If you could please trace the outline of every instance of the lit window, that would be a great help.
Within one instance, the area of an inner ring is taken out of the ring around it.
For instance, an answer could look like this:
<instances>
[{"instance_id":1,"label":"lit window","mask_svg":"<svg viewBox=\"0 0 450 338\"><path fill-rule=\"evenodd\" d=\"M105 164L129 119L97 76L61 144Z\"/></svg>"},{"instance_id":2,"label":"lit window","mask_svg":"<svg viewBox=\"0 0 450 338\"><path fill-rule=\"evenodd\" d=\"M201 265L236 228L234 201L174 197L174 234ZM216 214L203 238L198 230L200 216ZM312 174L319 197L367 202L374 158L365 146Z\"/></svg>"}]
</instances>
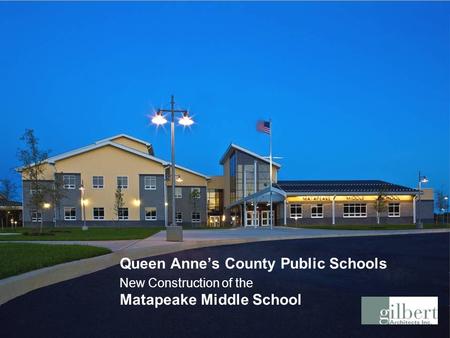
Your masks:
<instances>
[{"instance_id":1,"label":"lit window","mask_svg":"<svg viewBox=\"0 0 450 338\"><path fill-rule=\"evenodd\" d=\"M63 175L63 188L66 189L75 189L76 180L75 175Z\"/></svg>"},{"instance_id":2,"label":"lit window","mask_svg":"<svg viewBox=\"0 0 450 338\"><path fill-rule=\"evenodd\" d=\"M154 207L146 207L145 210L145 220L149 220L152 221L157 220L157 209Z\"/></svg>"},{"instance_id":3,"label":"lit window","mask_svg":"<svg viewBox=\"0 0 450 338\"><path fill-rule=\"evenodd\" d=\"M201 219L200 217L200 213L198 212L192 212L192 222L195 223L200 223Z\"/></svg>"},{"instance_id":4,"label":"lit window","mask_svg":"<svg viewBox=\"0 0 450 338\"><path fill-rule=\"evenodd\" d=\"M154 176L144 176L144 189L147 190L156 190L156 177Z\"/></svg>"},{"instance_id":5,"label":"lit window","mask_svg":"<svg viewBox=\"0 0 450 338\"><path fill-rule=\"evenodd\" d=\"M302 205L300 204L290 204L290 218L295 218L293 219L302 218Z\"/></svg>"},{"instance_id":6,"label":"lit window","mask_svg":"<svg viewBox=\"0 0 450 338\"><path fill-rule=\"evenodd\" d=\"M64 220L76 220L76 208L74 207L64 207Z\"/></svg>"},{"instance_id":7,"label":"lit window","mask_svg":"<svg viewBox=\"0 0 450 338\"><path fill-rule=\"evenodd\" d=\"M93 210L93 219L96 220L103 220L104 218L104 208L102 207L94 207Z\"/></svg>"},{"instance_id":8,"label":"lit window","mask_svg":"<svg viewBox=\"0 0 450 338\"><path fill-rule=\"evenodd\" d=\"M40 212L33 210L31 213L31 221L34 222L41 222L42 220L42 216Z\"/></svg>"},{"instance_id":9,"label":"lit window","mask_svg":"<svg viewBox=\"0 0 450 338\"><path fill-rule=\"evenodd\" d=\"M182 198L182 188L180 187L175 187L175 198L179 198L178 199Z\"/></svg>"},{"instance_id":10,"label":"lit window","mask_svg":"<svg viewBox=\"0 0 450 338\"><path fill-rule=\"evenodd\" d=\"M93 176L92 183L93 188L98 189L103 189L104 187L104 177L102 176Z\"/></svg>"},{"instance_id":11,"label":"lit window","mask_svg":"<svg viewBox=\"0 0 450 338\"><path fill-rule=\"evenodd\" d=\"M356 203L352 203L348 204L344 204L343 211L343 217L348 218L368 217L367 216L367 209L366 204Z\"/></svg>"},{"instance_id":12,"label":"lit window","mask_svg":"<svg viewBox=\"0 0 450 338\"><path fill-rule=\"evenodd\" d=\"M400 217L400 203L389 203L388 206L388 217Z\"/></svg>"},{"instance_id":13,"label":"lit window","mask_svg":"<svg viewBox=\"0 0 450 338\"><path fill-rule=\"evenodd\" d=\"M128 208L119 208L118 211L118 219L121 220L127 220L129 215L128 212Z\"/></svg>"},{"instance_id":14,"label":"lit window","mask_svg":"<svg viewBox=\"0 0 450 338\"><path fill-rule=\"evenodd\" d=\"M200 194L200 188L198 188L194 187L196 188L191 188L191 197L194 198L199 199L201 195Z\"/></svg>"},{"instance_id":15,"label":"lit window","mask_svg":"<svg viewBox=\"0 0 450 338\"><path fill-rule=\"evenodd\" d=\"M127 189L128 187L128 177L126 176L117 176L117 187L123 189Z\"/></svg>"},{"instance_id":16,"label":"lit window","mask_svg":"<svg viewBox=\"0 0 450 338\"><path fill-rule=\"evenodd\" d=\"M323 218L323 205L321 204L311 205L311 218Z\"/></svg>"},{"instance_id":17,"label":"lit window","mask_svg":"<svg viewBox=\"0 0 450 338\"><path fill-rule=\"evenodd\" d=\"M176 223L182 223L183 219L182 221L182 213L180 212L176 212Z\"/></svg>"}]
</instances>

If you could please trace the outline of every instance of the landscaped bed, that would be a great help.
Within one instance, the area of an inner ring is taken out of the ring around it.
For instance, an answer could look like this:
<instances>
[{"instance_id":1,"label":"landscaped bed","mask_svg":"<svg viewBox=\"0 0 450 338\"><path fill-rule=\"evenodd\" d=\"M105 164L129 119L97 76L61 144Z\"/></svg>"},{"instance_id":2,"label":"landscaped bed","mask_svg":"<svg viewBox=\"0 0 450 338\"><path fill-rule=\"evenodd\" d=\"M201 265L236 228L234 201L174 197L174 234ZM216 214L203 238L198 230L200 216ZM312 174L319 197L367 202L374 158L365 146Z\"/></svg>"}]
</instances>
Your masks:
<instances>
[{"instance_id":1,"label":"landscaped bed","mask_svg":"<svg viewBox=\"0 0 450 338\"><path fill-rule=\"evenodd\" d=\"M402 225L380 224L379 225L375 224L376 225L298 225L297 227L312 229L330 229L337 230L335 229L342 230L404 230L417 229L415 224ZM424 224L424 229L441 229L450 228L450 224Z\"/></svg>"},{"instance_id":2,"label":"landscaped bed","mask_svg":"<svg viewBox=\"0 0 450 338\"><path fill-rule=\"evenodd\" d=\"M84 245L53 245L29 243L0 243L0 279L38 269L66 262L107 254L111 252L110 249Z\"/></svg>"},{"instance_id":3,"label":"landscaped bed","mask_svg":"<svg viewBox=\"0 0 450 338\"><path fill-rule=\"evenodd\" d=\"M121 240L142 239L153 235L164 228L158 227L147 228L141 227L140 228L134 227L100 227L96 228L92 227L85 231L80 228L70 227L72 228L44 228L41 235L39 229L29 228L19 228L15 230L5 229L4 232L19 232L21 235L10 236L0 236L0 241L66 241L84 241L107 240Z\"/></svg>"}]
</instances>

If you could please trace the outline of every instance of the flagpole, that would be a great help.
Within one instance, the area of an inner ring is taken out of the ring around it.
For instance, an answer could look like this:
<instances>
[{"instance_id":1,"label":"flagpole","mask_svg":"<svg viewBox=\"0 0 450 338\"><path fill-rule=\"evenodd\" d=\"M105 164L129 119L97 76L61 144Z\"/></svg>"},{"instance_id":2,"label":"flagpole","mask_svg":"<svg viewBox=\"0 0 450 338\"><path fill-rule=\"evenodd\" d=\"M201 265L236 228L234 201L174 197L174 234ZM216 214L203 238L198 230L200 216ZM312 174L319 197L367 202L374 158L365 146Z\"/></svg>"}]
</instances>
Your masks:
<instances>
[{"instance_id":1,"label":"flagpole","mask_svg":"<svg viewBox=\"0 0 450 338\"><path fill-rule=\"evenodd\" d=\"M272 121L270 117L269 122L270 129L269 138L269 153L270 171L269 169L270 175L270 212L269 216L270 220L270 228L273 229L273 215L272 196Z\"/></svg>"}]
</instances>

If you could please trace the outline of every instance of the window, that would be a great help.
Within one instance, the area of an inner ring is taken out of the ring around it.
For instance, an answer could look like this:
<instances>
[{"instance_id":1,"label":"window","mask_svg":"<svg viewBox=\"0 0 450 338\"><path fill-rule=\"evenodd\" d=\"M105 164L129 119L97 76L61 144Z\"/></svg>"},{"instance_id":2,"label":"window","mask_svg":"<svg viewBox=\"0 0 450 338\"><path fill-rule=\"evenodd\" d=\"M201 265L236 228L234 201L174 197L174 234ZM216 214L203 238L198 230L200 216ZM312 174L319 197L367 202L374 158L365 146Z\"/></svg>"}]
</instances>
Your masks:
<instances>
[{"instance_id":1,"label":"window","mask_svg":"<svg viewBox=\"0 0 450 338\"><path fill-rule=\"evenodd\" d=\"M200 194L200 188L191 188L191 197L193 198L200 199L201 195Z\"/></svg>"},{"instance_id":2,"label":"window","mask_svg":"<svg viewBox=\"0 0 450 338\"><path fill-rule=\"evenodd\" d=\"M291 204L290 207L290 218L298 219L296 218L302 218L302 205L300 204Z\"/></svg>"},{"instance_id":3,"label":"window","mask_svg":"<svg viewBox=\"0 0 450 338\"><path fill-rule=\"evenodd\" d=\"M388 217L400 217L400 203L389 203L388 206Z\"/></svg>"},{"instance_id":4,"label":"window","mask_svg":"<svg viewBox=\"0 0 450 338\"><path fill-rule=\"evenodd\" d=\"M311 206L311 218L323 218L323 204L316 204Z\"/></svg>"},{"instance_id":5,"label":"window","mask_svg":"<svg viewBox=\"0 0 450 338\"><path fill-rule=\"evenodd\" d=\"M150 220L152 221L157 220L157 209L154 207L146 207L145 210L145 220Z\"/></svg>"},{"instance_id":6,"label":"window","mask_svg":"<svg viewBox=\"0 0 450 338\"><path fill-rule=\"evenodd\" d=\"M127 189L128 187L128 177L126 176L117 176L117 187L123 189Z\"/></svg>"},{"instance_id":7,"label":"window","mask_svg":"<svg viewBox=\"0 0 450 338\"><path fill-rule=\"evenodd\" d=\"M64 207L64 220L76 220L76 208L74 207Z\"/></svg>"},{"instance_id":8,"label":"window","mask_svg":"<svg viewBox=\"0 0 450 338\"><path fill-rule=\"evenodd\" d=\"M30 195L33 195L41 192L41 189L35 189L31 188L30 191Z\"/></svg>"},{"instance_id":9,"label":"window","mask_svg":"<svg viewBox=\"0 0 450 338\"><path fill-rule=\"evenodd\" d=\"M34 222L40 222L42 221L42 217L41 213L35 210L34 209L31 213L31 221Z\"/></svg>"},{"instance_id":10,"label":"window","mask_svg":"<svg viewBox=\"0 0 450 338\"><path fill-rule=\"evenodd\" d=\"M103 220L104 218L104 208L102 207L94 207L93 210L93 219L96 220Z\"/></svg>"},{"instance_id":11,"label":"window","mask_svg":"<svg viewBox=\"0 0 450 338\"><path fill-rule=\"evenodd\" d=\"M344 208L343 217L347 218L358 217L367 217L367 211L366 204L354 203L350 203L352 204L344 204Z\"/></svg>"},{"instance_id":12,"label":"window","mask_svg":"<svg viewBox=\"0 0 450 338\"><path fill-rule=\"evenodd\" d=\"M63 175L63 188L66 189L75 189L75 179L76 181L75 175Z\"/></svg>"},{"instance_id":13,"label":"window","mask_svg":"<svg viewBox=\"0 0 450 338\"><path fill-rule=\"evenodd\" d=\"M147 190L156 190L156 177L154 176L144 176L144 189Z\"/></svg>"},{"instance_id":14,"label":"window","mask_svg":"<svg viewBox=\"0 0 450 338\"><path fill-rule=\"evenodd\" d=\"M200 223L201 219L200 217L200 213L198 212L192 212L192 222L195 223Z\"/></svg>"},{"instance_id":15,"label":"window","mask_svg":"<svg viewBox=\"0 0 450 338\"><path fill-rule=\"evenodd\" d=\"M182 188L180 187L175 187L175 198L182 198Z\"/></svg>"},{"instance_id":16,"label":"window","mask_svg":"<svg viewBox=\"0 0 450 338\"><path fill-rule=\"evenodd\" d=\"M183 219L182 221L182 213L180 212L176 212L176 223L182 223Z\"/></svg>"},{"instance_id":17,"label":"window","mask_svg":"<svg viewBox=\"0 0 450 338\"><path fill-rule=\"evenodd\" d=\"M102 176L93 176L92 184L93 188L98 189L103 189L104 187L104 177Z\"/></svg>"},{"instance_id":18,"label":"window","mask_svg":"<svg viewBox=\"0 0 450 338\"><path fill-rule=\"evenodd\" d=\"M121 220L127 220L128 218L128 208L119 208L118 211L118 219Z\"/></svg>"},{"instance_id":19,"label":"window","mask_svg":"<svg viewBox=\"0 0 450 338\"><path fill-rule=\"evenodd\" d=\"M213 212L222 214L223 208L223 190L221 189L208 189L207 192L207 206L208 212Z\"/></svg>"}]
</instances>

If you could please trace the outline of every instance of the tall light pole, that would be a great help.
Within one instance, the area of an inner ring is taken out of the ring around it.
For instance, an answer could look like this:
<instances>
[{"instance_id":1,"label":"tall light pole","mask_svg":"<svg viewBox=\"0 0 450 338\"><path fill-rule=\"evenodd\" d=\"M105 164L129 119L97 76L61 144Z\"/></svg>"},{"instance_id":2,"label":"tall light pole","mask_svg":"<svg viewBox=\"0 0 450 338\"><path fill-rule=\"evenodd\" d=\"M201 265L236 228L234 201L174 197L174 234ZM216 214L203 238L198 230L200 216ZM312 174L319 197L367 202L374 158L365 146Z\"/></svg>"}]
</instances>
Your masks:
<instances>
[{"instance_id":1,"label":"tall light pole","mask_svg":"<svg viewBox=\"0 0 450 338\"><path fill-rule=\"evenodd\" d=\"M416 227L417 229L421 229L423 228L423 224L421 218L421 201L422 187L422 183L426 183L429 181L426 176L422 176L419 170L418 181L418 194L419 192L417 211L417 218Z\"/></svg>"},{"instance_id":2,"label":"tall light pole","mask_svg":"<svg viewBox=\"0 0 450 338\"><path fill-rule=\"evenodd\" d=\"M163 125L168 122L164 114L165 113L170 113L171 119L170 121L171 125L171 160L172 206L172 221L166 232L168 241L182 241L182 227L176 225L175 192L176 183L175 160L175 113L181 113L181 117L178 118L178 123L183 126L187 127L192 125L194 122L189 115L189 111L184 109L175 109L175 104L174 97L172 94L170 103L171 107L170 109L158 109L151 120L154 125Z\"/></svg>"},{"instance_id":3,"label":"tall light pole","mask_svg":"<svg viewBox=\"0 0 450 338\"><path fill-rule=\"evenodd\" d=\"M445 223L448 224L448 220L449 206L449 197L447 196L444 197L446 207L445 210L446 210L445 217Z\"/></svg>"},{"instance_id":4,"label":"tall light pole","mask_svg":"<svg viewBox=\"0 0 450 338\"><path fill-rule=\"evenodd\" d=\"M81 193L81 198L82 212L83 224L82 229L83 231L88 230L88 228L86 224L86 220L85 203L86 205L85 196L85 186L84 188L83 180L79 189Z\"/></svg>"}]
</instances>

